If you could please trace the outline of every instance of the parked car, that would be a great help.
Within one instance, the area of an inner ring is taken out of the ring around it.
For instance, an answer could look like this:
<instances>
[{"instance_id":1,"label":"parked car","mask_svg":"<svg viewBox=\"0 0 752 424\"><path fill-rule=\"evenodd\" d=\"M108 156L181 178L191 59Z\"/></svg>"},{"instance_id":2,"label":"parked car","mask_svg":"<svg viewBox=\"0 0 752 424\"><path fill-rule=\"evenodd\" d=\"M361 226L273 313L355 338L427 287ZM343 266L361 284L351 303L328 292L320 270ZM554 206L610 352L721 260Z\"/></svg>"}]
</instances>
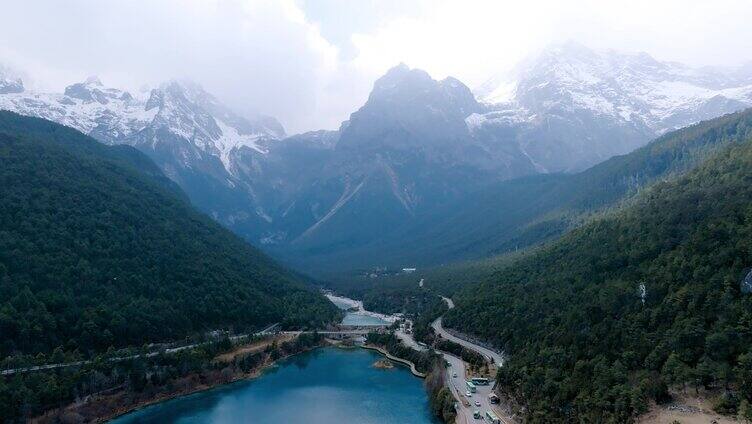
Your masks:
<instances>
[{"instance_id":1,"label":"parked car","mask_svg":"<svg viewBox=\"0 0 752 424\"><path fill-rule=\"evenodd\" d=\"M467 396L465 397L471 397L472 395L473 394L469 391L466 391L465 395Z\"/></svg>"},{"instance_id":2,"label":"parked car","mask_svg":"<svg viewBox=\"0 0 752 424\"><path fill-rule=\"evenodd\" d=\"M481 405L481 403L480 402L476 400L474 403L476 407L480 407Z\"/></svg>"}]
</instances>

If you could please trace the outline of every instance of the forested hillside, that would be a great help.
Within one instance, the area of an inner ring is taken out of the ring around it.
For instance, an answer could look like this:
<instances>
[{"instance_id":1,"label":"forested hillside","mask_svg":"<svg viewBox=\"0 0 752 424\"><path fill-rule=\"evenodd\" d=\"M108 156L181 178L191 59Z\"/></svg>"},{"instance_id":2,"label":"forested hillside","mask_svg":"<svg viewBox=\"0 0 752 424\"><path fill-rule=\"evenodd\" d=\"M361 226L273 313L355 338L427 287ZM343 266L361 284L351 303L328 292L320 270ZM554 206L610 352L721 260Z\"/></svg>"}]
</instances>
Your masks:
<instances>
[{"instance_id":1,"label":"forested hillside","mask_svg":"<svg viewBox=\"0 0 752 424\"><path fill-rule=\"evenodd\" d=\"M654 182L674 177L693 168L720 148L747 140L752 134L752 109L703 122L666 134L632 153L612 158L581 173L569 175L542 175L501 182L449 204L429 211L416 220L421 224L396 229L380 241L362 249L353 249L347 258L339 257L333 263L339 266L367 267L375 264L399 267L408 266L426 267L463 260L474 260L511 252L554 239L587 221L594 214L619 204Z\"/></svg>"},{"instance_id":2,"label":"forested hillside","mask_svg":"<svg viewBox=\"0 0 752 424\"><path fill-rule=\"evenodd\" d=\"M0 335L0 356L22 353L50 352L57 347L86 354L113 347L179 339L190 334L216 329L249 330L280 321L289 326L312 326L335 318L338 310L322 296L308 289L303 282L209 218L195 211L179 190L145 156L131 147L107 147L76 131L47 121L0 111Z\"/></svg>"},{"instance_id":3,"label":"forested hillside","mask_svg":"<svg viewBox=\"0 0 752 424\"><path fill-rule=\"evenodd\" d=\"M499 376L502 388L527 407L526 414L530 422L628 422L645 410L651 400L665 401L669 387L687 387L728 389L718 409L731 413L741 411L749 417L752 398L752 293L745 292L740 284L752 265L752 146L747 113L724 119L724 126L704 134L705 146L729 140L735 141L680 178L656 184L639 195L628 206L599 218L494 273L479 284L470 286L455 295L457 308L446 314L446 325L484 338L503 348L510 356ZM688 152L691 147L678 144L674 152ZM739 138L741 128L746 130L746 142ZM703 126L688 130L695 133Z\"/></svg>"}]
</instances>

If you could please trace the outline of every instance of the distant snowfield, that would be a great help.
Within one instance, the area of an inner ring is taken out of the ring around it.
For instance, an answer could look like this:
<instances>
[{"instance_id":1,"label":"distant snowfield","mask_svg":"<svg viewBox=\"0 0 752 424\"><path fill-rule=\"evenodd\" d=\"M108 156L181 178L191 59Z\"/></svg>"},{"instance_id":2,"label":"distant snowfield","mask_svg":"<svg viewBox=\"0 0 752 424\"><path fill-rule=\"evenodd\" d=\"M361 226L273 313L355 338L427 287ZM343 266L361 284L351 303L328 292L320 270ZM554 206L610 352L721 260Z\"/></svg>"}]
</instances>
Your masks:
<instances>
[{"instance_id":1,"label":"distant snowfield","mask_svg":"<svg viewBox=\"0 0 752 424\"><path fill-rule=\"evenodd\" d=\"M63 95L59 93L23 92L0 95L0 109L10 110L20 114L39 117L63 124L86 134L91 133L95 128L106 125L114 138L124 138L142 129L157 115L158 109L145 110L145 100L133 98L125 99L115 95L104 103L96 101L88 101Z\"/></svg>"},{"instance_id":2,"label":"distant snowfield","mask_svg":"<svg viewBox=\"0 0 752 424\"><path fill-rule=\"evenodd\" d=\"M529 116L555 109L586 110L626 122L636 121L646 124L658 134L717 116L718 112L725 113L752 106L752 71L732 68L693 68L673 62L661 62L644 53L628 54L612 51L594 51L573 42L550 47L534 60L523 63L512 71L494 76L474 91L479 100L491 106L497 115L502 111L515 111L514 116L520 116L519 111L527 111ZM507 122L497 117L482 120L478 117L469 117L468 127L477 127L485 122L494 123ZM716 103L730 102L726 110Z\"/></svg>"},{"instance_id":3,"label":"distant snowfield","mask_svg":"<svg viewBox=\"0 0 752 424\"><path fill-rule=\"evenodd\" d=\"M211 108L221 108L216 99L194 84L171 81L147 93L131 93L115 88L106 87L96 78L90 77L85 82L74 84L66 88L65 93L51 93L32 91L11 92L0 95L0 109L13 111L23 115L39 117L63 124L92 136L107 144L150 144L156 148L160 140L142 140L138 134L147 130L159 130L188 141L203 152L218 158L230 175L235 169L231 157L233 152L243 147L250 148L261 154L266 154L267 150L257 143L262 138L276 139L285 135L278 131L247 120L222 109L216 112Z\"/></svg>"}]
</instances>

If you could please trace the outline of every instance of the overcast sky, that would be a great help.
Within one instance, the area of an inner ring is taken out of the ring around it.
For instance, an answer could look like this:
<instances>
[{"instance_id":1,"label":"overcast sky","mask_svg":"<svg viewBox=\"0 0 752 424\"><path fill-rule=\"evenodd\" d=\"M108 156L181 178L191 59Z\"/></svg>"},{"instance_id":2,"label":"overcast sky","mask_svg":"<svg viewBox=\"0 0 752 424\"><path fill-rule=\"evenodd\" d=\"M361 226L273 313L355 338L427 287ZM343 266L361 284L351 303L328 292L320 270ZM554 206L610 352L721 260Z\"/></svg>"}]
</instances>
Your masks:
<instances>
[{"instance_id":1,"label":"overcast sky","mask_svg":"<svg viewBox=\"0 0 752 424\"><path fill-rule=\"evenodd\" d=\"M472 88L551 43L573 39L596 49L611 48L629 52L644 51L661 60L672 60L694 65L736 65L752 61L752 0L630 0L620 1L586 0L555 1L551 0L489 1L457 0L124 0L3 0L0 30L0 63L25 73L27 84L45 90L58 90L89 75L97 75L108 85L135 90L173 78L193 79L243 114L257 112L276 116L290 133L323 128L332 129L365 101L375 78L399 62L425 69L437 79L453 74Z\"/></svg>"}]
</instances>

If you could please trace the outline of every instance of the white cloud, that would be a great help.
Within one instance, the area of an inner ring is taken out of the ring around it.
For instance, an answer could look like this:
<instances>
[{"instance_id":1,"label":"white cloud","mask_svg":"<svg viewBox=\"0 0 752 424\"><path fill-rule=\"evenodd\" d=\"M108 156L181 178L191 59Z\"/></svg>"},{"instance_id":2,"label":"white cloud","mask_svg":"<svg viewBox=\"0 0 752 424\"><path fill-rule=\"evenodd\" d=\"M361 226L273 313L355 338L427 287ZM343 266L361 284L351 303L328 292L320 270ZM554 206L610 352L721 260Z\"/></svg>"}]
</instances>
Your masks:
<instances>
[{"instance_id":1,"label":"white cloud","mask_svg":"<svg viewBox=\"0 0 752 424\"><path fill-rule=\"evenodd\" d=\"M694 0L584 0L566 1L544 0L511 1L479 0L471 1L438 0L427 3L421 15L394 19L370 34L354 34L353 42L360 51L354 62L362 69L379 72L400 61L427 70L437 77L453 75L471 85L477 85L497 71L508 69L527 56L549 44L572 39L596 48L611 48L628 51L646 51L659 59L680 61L694 65L729 65L752 60L752 30L748 23L752 13L752 2L739 0L718 0L713 2Z\"/></svg>"},{"instance_id":2,"label":"white cloud","mask_svg":"<svg viewBox=\"0 0 752 424\"><path fill-rule=\"evenodd\" d=\"M145 84L155 85L170 78L185 78L195 80L242 112L257 111L276 116L292 131L317 127L326 122L331 127L336 119L320 114L320 99L330 96L328 84L339 75L338 50L321 37L316 26L307 22L304 14L292 1L194 0L143 0L123 2L106 2L91 0L71 0L64 2L49 0L3 5L3 24L0 28L0 61L29 72L43 89L58 89L96 73L107 84L136 88Z\"/></svg>"},{"instance_id":3,"label":"white cloud","mask_svg":"<svg viewBox=\"0 0 752 424\"><path fill-rule=\"evenodd\" d=\"M490 71L518 61L533 47L551 40L548 31L552 24L553 14L559 2L552 1L527 3L523 7L497 1L462 2L452 1L437 1L421 17L399 18L388 23L372 34L355 34L352 41L361 53L354 60L359 67L383 72L387 67L399 62L404 62L411 66L426 69L437 77L443 77L451 75L474 81L488 77ZM531 25L535 25L535 30L530 31Z\"/></svg>"},{"instance_id":4,"label":"white cloud","mask_svg":"<svg viewBox=\"0 0 752 424\"><path fill-rule=\"evenodd\" d=\"M375 78L399 62L426 69L437 78L453 75L473 86L551 42L573 39L594 47L648 52L660 59L681 61L696 65L734 64L752 60L752 2L745 0L631 0L513 1L491 0L424 0L380 2L369 0L356 7L346 0L143 0L115 1L81 0L4 0L0 30L0 62L26 71L41 87L58 89L96 73L107 84L135 88L173 78L193 78L241 112L257 111L278 117L290 132L335 127L365 100ZM348 48L347 54L340 53L339 47Z\"/></svg>"}]
</instances>

